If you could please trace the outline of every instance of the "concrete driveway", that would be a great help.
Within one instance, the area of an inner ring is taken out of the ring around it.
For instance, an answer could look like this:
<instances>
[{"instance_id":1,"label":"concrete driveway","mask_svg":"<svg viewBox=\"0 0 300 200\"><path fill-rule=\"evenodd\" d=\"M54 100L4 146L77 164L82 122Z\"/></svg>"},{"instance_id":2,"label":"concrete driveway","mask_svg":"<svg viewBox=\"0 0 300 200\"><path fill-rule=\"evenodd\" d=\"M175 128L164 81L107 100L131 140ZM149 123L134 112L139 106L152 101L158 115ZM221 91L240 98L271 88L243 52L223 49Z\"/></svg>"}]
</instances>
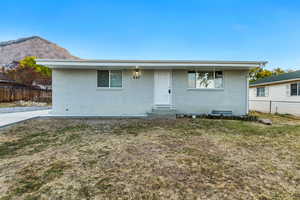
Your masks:
<instances>
[{"instance_id":1,"label":"concrete driveway","mask_svg":"<svg viewBox=\"0 0 300 200\"><path fill-rule=\"evenodd\" d=\"M4 113L0 114L0 128L14 124L20 122L30 119L39 117L48 116L50 110L40 110L36 111L19 112L13 113Z\"/></svg>"}]
</instances>

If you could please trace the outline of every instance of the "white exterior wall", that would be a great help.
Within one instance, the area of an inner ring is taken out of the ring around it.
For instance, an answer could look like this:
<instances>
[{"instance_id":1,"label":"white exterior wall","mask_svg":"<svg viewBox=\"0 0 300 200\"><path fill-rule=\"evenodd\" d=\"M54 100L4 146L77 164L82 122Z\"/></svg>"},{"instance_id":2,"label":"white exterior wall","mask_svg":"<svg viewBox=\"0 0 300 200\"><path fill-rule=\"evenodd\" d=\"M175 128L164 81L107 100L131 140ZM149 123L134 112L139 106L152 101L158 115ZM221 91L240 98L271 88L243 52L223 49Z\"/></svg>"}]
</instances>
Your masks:
<instances>
[{"instance_id":1,"label":"white exterior wall","mask_svg":"<svg viewBox=\"0 0 300 200\"><path fill-rule=\"evenodd\" d=\"M291 114L300 116L300 103L287 103L290 102L296 101L300 102L300 96L290 96L290 91L291 90L286 88L288 87L290 88L290 83L285 83L281 84L264 86L258 86L261 87L265 87L267 91L268 89L267 96L265 97L257 97L256 94L256 87L250 88L249 101L250 110L254 110L262 112L270 112L270 108L271 106L271 112L274 113L287 114ZM283 102L275 102L277 101L289 101L285 103ZM270 101L272 101L271 105L270 105Z\"/></svg>"},{"instance_id":2,"label":"white exterior wall","mask_svg":"<svg viewBox=\"0 0 300 200\"><path fill-rule=\"evenodd\" d=\"M153 105L154 83L154 70L142 70L140 79L132 79L132 70L123 70L123 89L97 89L97 71L92 69L88 70L80 69L53 69L53 114L60 115L91 116L139 116L144 115L152 110ZM248 99L247 92L247 71L224 71L224 89L188 89L187 70L173 70L172 87L172 95L173 101L178 113L183 113L187 114L191 113L196 114L209 113L213 110L232 110L234 115L246 115L248 110L247 103Z\"/></svg>"},{"instance_id":3,"label":"white exterior wall","mask_svg":"<svg viewBox=\"0 0 300 200\"><path fill-rule=\"evenodd\" d=\"M187 71L181 70L173 70L173 87L175 97L174 101L176 108L179 113L203 113L210 114L214 110L227 110L232 111L234 115L244 115L248 113L248 90L247 81L248 71L224 71L224 89L188 89L188 80Z\"/></svg>"},{"instance_id":4,"label":"white exterior wall","mask_svg":"<svg viewBox=\"0 0 300 200\"><path fill-rule=\"evenodd\" d=\"M132 79L132 71L127 70L123 70L123 75L122 79L123 85L123 89L103 89L97 88L97 70L61 69L53 69L53 114L62 115L75 115L81 116L85 115L90 116L114 116L127 115L134 116L145 115L145 113L151 111L153 100L153 70L143 71L140 79Z\"/></svg>"}]
</instances>

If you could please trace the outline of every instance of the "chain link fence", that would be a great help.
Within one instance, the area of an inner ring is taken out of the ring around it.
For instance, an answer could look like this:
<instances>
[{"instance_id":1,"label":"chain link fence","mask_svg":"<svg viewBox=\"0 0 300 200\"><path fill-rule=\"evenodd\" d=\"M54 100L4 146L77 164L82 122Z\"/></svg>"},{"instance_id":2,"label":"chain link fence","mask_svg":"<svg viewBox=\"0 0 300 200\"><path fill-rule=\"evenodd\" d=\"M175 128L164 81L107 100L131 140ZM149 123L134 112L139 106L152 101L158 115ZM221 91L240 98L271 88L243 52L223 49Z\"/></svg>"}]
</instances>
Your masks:
<instances>
[{"instance_id":1,"label":"chain link fence","mask_svg":"<svg viewBox=\"0 0 300 200\"><path fill-rule=\"evenodd\" d=\"M290 114L300 116L300 101L282 101L262 100L249 100L249 109L252 111L256 111L268 113L269 113Z\"/></svg>"}]
</instances>

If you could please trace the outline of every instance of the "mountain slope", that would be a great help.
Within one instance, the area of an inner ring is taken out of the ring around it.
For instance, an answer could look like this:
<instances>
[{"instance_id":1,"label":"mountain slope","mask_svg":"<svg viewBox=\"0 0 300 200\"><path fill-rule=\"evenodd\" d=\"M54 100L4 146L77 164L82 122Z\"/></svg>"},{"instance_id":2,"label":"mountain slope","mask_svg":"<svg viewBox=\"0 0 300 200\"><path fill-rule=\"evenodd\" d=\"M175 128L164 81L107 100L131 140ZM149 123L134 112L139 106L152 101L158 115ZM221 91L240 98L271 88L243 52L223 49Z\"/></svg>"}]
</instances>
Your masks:
<instances>
[{"instance_id":1,"label":"mountain slope","mask_svg":"<svg viewBox=\"0 0 300 200\"><path fill-rule=\"evenodd\" d=\"M0 42L0 66L9 67L13 63L22 59L27 56L34 56L38 58L59 59L79 59L71 54L66 49L61 47L56 44L49 41L38 36L31 36L33 37L22 38L15 40Z\"/></svg>"}]
</instances>

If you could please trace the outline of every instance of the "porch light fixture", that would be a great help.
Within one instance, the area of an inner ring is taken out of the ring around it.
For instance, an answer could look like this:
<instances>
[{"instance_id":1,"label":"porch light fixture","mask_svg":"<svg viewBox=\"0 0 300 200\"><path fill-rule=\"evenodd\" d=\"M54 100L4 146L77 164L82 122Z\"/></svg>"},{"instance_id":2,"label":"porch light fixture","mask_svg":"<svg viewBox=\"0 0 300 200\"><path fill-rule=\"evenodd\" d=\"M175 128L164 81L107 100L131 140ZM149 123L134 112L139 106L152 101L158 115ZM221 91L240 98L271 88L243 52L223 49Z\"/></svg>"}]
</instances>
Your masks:
<instances>
[{"instance_id":1,"label":"porch light fixture","mask_svg":"<svg viewBox=\"0 0 300 200\"><path fill-rule=\"evenodd\" d=\"M141 75L140 68L139 70L137 66L134 70L133 75L133 79L139 79Z\"/></svg>"}]
</instances>

